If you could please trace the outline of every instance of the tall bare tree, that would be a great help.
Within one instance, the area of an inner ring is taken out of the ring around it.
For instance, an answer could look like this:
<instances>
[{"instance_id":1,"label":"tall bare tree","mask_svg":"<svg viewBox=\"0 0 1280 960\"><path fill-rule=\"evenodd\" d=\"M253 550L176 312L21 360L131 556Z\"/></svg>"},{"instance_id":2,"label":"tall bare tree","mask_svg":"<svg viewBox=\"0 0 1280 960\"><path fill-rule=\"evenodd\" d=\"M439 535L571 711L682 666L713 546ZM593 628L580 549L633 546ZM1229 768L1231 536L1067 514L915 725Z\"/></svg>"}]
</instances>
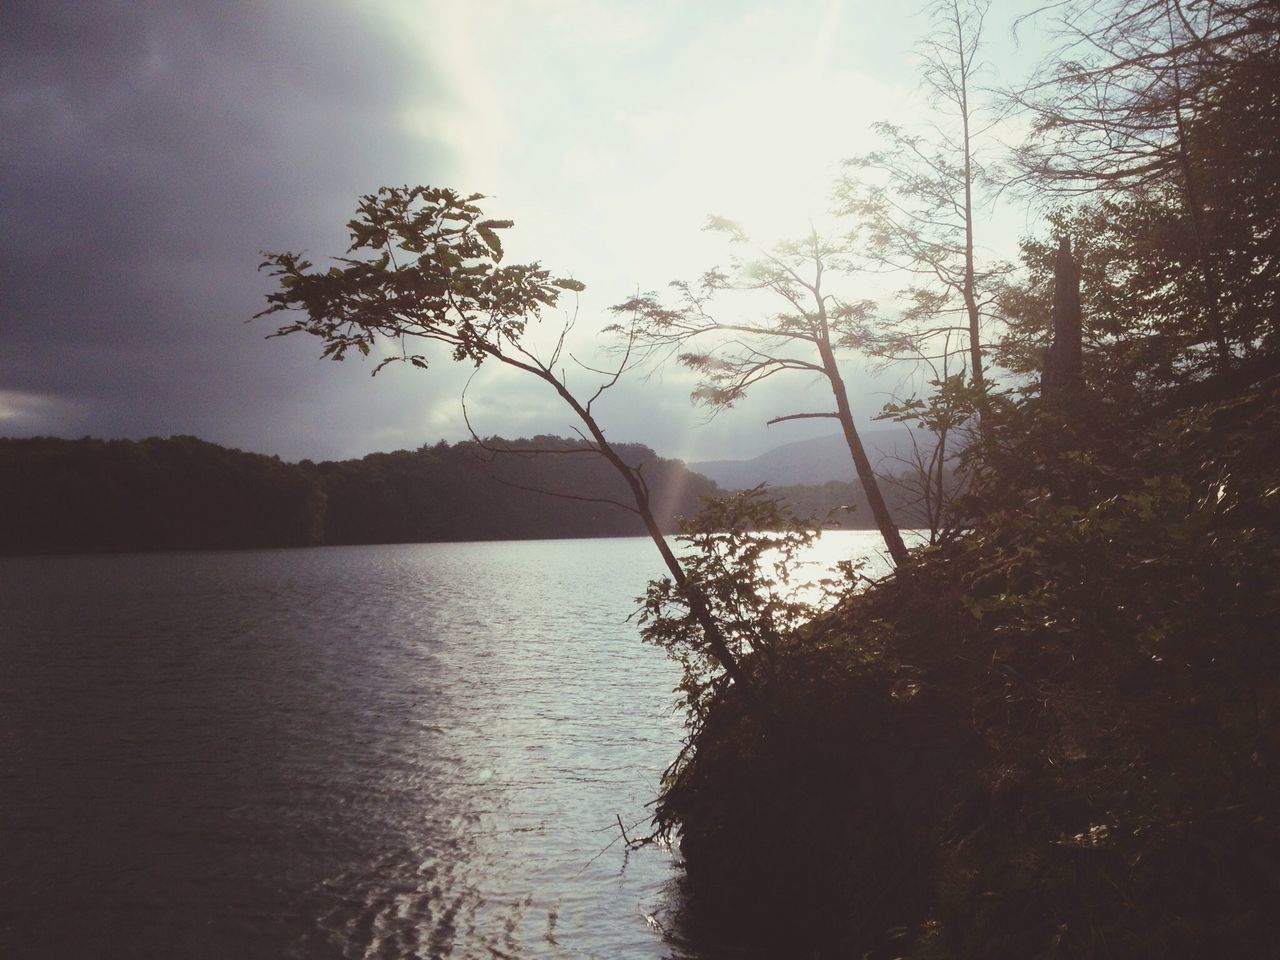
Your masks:
<instances>
[{"instance_id":1,"label":"tall bare tree","mask_svg":"<svg viewBox=\"0 0 1280 960\"><path fill-rule=\"evenodd\" d=\"M922 79L934 107L934 115L923 131L914 132L889 122L874 125L884 144L880 149L846 162L846 174L836 188L839 207L856 218L856 231L850 240L877 269L908 275L909 282L899 295L907 307L896 317L890 317L879 348L887 358L915 360L921 355L938 359L951 348L953 333L963 334L969 376L980 393L987 387L982 322L994 301L990 281L1002 267L978 265L977 222L982 197L992 178L981 158L982 147L1003 114L979 106L975 98L977 80L984 67L982 53L984 24L989 5L988 0L936 0L927 7L932 28L921 46Z\"/></svg>"}]
</instances>

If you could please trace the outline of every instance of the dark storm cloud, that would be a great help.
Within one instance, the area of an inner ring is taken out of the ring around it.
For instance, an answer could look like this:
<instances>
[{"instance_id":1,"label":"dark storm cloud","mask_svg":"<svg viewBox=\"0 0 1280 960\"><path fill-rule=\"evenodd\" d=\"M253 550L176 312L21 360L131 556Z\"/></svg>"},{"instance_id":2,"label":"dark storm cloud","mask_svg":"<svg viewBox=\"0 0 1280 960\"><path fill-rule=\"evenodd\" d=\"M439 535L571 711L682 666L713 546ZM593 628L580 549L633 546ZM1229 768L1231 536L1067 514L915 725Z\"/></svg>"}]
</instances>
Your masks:
<instances>
[{"instance_id":1,"label":"dark storm cloud","mask_svg":"<svg viewBox=\"0 0 1280 960\"><path fill-rule=\"evenodd\" d=\"M420 58L371 4L102 0L10 2L0 32L0 398L26 396L25 413L0 420L0 433L66 432L121 436L186 432L251 446L287 434L288 424L269 431L263 424L328 402L336 412L298 421L298 429L318 431L312 448L302 439L277 442L272 451L321 455L340 452L340 434L392 403L387 390L370 391L365 370L334 375L316 363L310 345L261 341L268 328L240 323L259 308L267 282L255 273L259 250L309 248L322 255L342 250L343 225L359 196L383 183L439 180L443 152L406 134L401 120L406 96L429 100L443 96Z\"/></svg>"}]
</instances>

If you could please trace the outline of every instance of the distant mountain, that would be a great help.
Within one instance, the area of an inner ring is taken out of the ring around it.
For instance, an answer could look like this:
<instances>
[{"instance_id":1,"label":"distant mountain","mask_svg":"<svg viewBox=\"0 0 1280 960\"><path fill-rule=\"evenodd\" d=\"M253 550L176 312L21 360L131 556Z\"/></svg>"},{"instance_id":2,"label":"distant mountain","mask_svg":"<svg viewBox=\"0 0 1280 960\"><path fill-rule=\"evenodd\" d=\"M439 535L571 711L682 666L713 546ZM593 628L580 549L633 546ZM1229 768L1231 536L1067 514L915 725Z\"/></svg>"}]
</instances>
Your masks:
<instances>
[{"instance_id":1,"label":"distant mountain","mask_svg":"<svg viewBox=\"0 0 1280 960\"><path fill-rule=\"evenodd\" d=\"M725 489L747 489L763 482L775 486L804 485L821 485L831 481L852 481L853 465L843 434L832 434L827 436L784 444L749 460L714 460L687 463L689 469L712 480ZM912 433L923 450L931 442L929 434L906 426L895 426L858 432L873 466L879 473L896 474L904 472L905 466L894 459L910 457Z\"/></svg>"}]
</instances>

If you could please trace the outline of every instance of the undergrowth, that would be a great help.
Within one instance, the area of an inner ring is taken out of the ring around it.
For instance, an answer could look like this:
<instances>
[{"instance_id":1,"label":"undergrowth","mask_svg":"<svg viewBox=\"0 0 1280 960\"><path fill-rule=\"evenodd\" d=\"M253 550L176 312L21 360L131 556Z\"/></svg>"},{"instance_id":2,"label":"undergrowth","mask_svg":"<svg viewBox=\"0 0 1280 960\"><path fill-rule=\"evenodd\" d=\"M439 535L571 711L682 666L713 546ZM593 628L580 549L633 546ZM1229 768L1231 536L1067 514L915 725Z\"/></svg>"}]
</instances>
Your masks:
<instances>
[{"instance_id":1,"label":"undergrowth","mask_svg":"<svg viewBox=\"0 0 1280 960\"><path fill-rule=\"evenodd\" d=\"M1280 679L1276 640L1280 595L1280 380L1273 378L1234 396L1145 419L1120 417L1083 397L1066 413L1029 401L1009 407L986 434L963 537L918 551L911 564L797 629L771 636L767 656L744 649L754 697L733 686L700 687L705 703L690 731L690 747L670 772L655 816L659 830L678 836L691 887L690 920L766 955L999 958L1273 956L1280 928L1273 904L1280 901Z\"/></svg>"}]
</instances>

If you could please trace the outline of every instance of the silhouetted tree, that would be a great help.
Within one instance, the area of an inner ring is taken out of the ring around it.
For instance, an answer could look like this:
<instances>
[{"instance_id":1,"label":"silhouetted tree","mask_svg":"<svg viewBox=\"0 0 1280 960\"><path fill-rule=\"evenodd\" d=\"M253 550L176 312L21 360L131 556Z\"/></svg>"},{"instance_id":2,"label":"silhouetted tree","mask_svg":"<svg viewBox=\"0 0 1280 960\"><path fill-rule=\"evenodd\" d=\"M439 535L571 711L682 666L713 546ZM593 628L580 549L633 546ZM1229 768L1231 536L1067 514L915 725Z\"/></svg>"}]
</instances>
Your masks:
<instances>
[{"instance_id":1,"label":"silhouetted tree","mask_svg":"<svg viewBox=\"0 0 1280 960\"><path fill-rule=\"evenodd\" d=\"M476 203L483 195L462 196L451 190L424 186L385 188L363 198L355 218L348 223L352 241L348 254L324 272L296 253L268 253L263 265L278 281L279 289L268 295L269 306L257 316L285 313L299 317L277 329L276 336L306 333L323 340L323 356L339 361L353 349L366 356L382 341L395 349L375 367L375 373L389 363L406 362L425 370L430 363L424 351L430 343L443 345L457 362L497 362L543 382L567 405L585 430L584 442L616 470L628 487L632 504L610 501L638 515L700 627L707 646L730 678L746 689L749 685L704 595L687 575L666 541L654 512L649 485L639 467L626 461L618 448L608 441L593 411L594 402L617 381L628 365L627 355L588 399L579 399L557 370L569 328L564 328L545 358L526 342L526 329L566 291L582 290L582 283L553 276L538 264L504 264L499 232L512 226L510 221L487 219Z\"/></svg>"},{"instance_id":2,"label":"silhouetted tree","mask_svg":"<svg viewBox=\"0 0 1280 960\"><path fill-rule=\"evenodd\" d=\"M635 297L613 308L629 322L620 328L630 343L638 343L659 356L677 355L680 362L704 377L692 398L715 410L733 406L752 386L782 372L798 372L821 377L829 385L836 410L832 412L784 414L768 421L772 424L795 419L826 418L838 421L877 526L895 565L907 563L909 556L854 423L852 409L836 352L860 346L866 340L865 319L872 306L867 302L846 302L823 287L827 270L848 266L846 254L814 233L805 241L781 245L753 260L734 258L728 273L717 269L704 275L699 283L674 282L679 300L668 306L652 293ZM730 291L767 292L782 302L779 308L752 319L741 319L716 298ZM710 225L726 233L735 246L748 242L740 227L716 217ZM723 310L733 318L722 318L716 311Z\"/></svg>"},{"instance_id":3,"label":"silhouetted tree","mask_svg":"<svg viewBox=\"0 0 1280 960\"><path fill-rule=\"evenodd\" d=\"M882 148L845 162L846 173L836 187L839 208L857 218L850 242L877 269L907 274L912 280L899 296L908 305L899 317L881 320L878 350L890 358L914 361L921 357L940 360L953 350L953 334L962 334L969 374L980 393L986 388L982 321L994 301L992 283L1005 269L1004 265L979 266L977 248L977 208L994 180L981 158L982 146L1002 117L999 111L979 108L974 87L984 66L981 56L984 22L990 4L984 0L936 0L926 8L932 24L921 50L922 79L935 109L926 133L916 133L886 121L873 126L883 140Z\"/></svg>"},{"instance_id":4,"label":"silhouetted tree","mask_svg":"<svg viewBox=\"0 0 1280 960\"><path fill-rule=\"evenodd\" d=\"M1262 150L1276 156L1272 139L1258 134L1278 121L1275 95L1277 48L1280 43L1280 12L1274 3L1207 0L1145 0L1139 3L1060 3L1053 6L1059 43L1032 83L1014 97L1031 115L1034 128L1018 155L1023 178L1038 189L1061 195L1100 193L1118 202L1131 197L1140 202L1156 192L1165 204L1176 199L1177 220L1181 220L1198 283L1194 312L1202 326L1199 339L1213 345L1219 369L1226 369L1234 351L1250 349L1250 333L1237 328L1230 278L1224 276L1223 246L1228 243L1254 243L1272 233L1253 230L1247 241L1223 213L1222 193L1233 191L1240 155ZM1237 215L1257 217L1238 206ZM1263 209L1275 210L1273 199Z\"/></svg>"},{"instance_id":5,"label":"silhouetted tree","mask_svg":"<svg viewBox=\"0 0 1280 960\"><path fill-rule=\"evenodd\" d=\"M1069 239L1064 235L1060 240L1054 266L1053 323L1053 340L1047 353L1041 382L1042 396L1069 396L1078 391L1082 384L1082 329L1083 323L1080 298L1080 274L1071 251Z\"/></svg>"}]
</instances>

